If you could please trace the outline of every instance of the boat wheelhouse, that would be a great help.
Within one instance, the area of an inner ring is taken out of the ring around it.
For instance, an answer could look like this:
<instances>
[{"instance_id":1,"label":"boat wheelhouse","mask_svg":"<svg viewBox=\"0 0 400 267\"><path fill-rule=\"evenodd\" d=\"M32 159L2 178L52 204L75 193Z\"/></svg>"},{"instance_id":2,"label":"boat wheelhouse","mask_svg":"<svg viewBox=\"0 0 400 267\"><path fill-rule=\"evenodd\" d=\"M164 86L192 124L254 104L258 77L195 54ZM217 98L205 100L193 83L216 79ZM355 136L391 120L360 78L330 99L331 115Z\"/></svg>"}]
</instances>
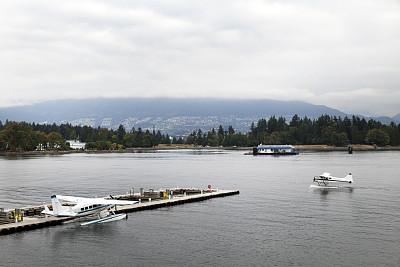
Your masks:
<instances>
[{"instance_id":1,"label":"boat wheelhouse","mask_svg":"<svg viewBox=\"0 0 400 267\"><path fill-rule=\"evenodd\" d=\"M265 145L261 144L258 146L253 148L253 155L294 155L298 154L294 146L290 145Z\"/></svg>"}]
</instances>

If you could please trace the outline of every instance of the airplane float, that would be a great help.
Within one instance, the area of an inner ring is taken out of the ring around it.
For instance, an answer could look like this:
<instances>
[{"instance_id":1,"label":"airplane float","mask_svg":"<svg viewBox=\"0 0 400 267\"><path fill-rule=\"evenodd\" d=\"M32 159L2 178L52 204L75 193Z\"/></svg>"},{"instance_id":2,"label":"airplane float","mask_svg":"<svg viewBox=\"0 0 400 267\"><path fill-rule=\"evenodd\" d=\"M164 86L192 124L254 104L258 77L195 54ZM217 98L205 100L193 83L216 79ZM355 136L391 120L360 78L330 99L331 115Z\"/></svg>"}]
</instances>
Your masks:
<instances>
[{"instance_id":1,"label":"airplane float","mask_svg":"<svg viewBox=\"0 0 400 267\"><path fill-rule=\"evenodd\" d=\"M339 186L333 184L343 183L347 183L349 184L353 183L353 178L351 173L349 173L346 177L342 178L334 177L329 173L326 172L318 176L315 176L313 179L314 184L309 187L314 188L338 188Z\"/></svg>"},{"instance_id":2,"label":"airplane float","mask_svg":"<svg viewBox=\"0 0 400 267\"><path fill-rule=\"evenodd\" d=\"M110 209L118 205L132 205L140 202L138 201L124 201L112 199L96 198L90 198L56 195L51 196L53 211L49 210L46 204L44 204L44 210L41 212L44 214L53 216L58 217L81 217L91 215L97 215L99 219L80 224L83 225L87 225L99 223L102 223L119 220L125 218L126 218L126 214L116 214ZM76 203L74 206L62 206L60 200Z\"/></svg>"}]
</instances>

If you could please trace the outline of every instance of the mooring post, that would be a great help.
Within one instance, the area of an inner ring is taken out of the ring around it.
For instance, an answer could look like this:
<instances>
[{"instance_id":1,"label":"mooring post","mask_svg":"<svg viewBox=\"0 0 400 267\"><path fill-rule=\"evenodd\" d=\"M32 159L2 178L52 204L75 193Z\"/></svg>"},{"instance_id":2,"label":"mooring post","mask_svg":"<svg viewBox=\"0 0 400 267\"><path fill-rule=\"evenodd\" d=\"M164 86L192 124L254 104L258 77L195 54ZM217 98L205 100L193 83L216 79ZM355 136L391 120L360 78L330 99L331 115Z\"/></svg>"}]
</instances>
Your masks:
<instances>
[{"instance_id":1,"label":"mooring post","mask_svg":"<svg viewBox=\"0 0 400 267\"><path fill-rule=\"evenodd\" d=\"M171 199L171 190L170 189L166 189L166 192L168 196L168 199Z\"/></svg>"},{"instance_id":2,"label":"mooring post","mask_svg":"<svg viewBox=\"0 0 400 267\"><path fill-rule=\"evenodd\" d=\"M348 145L348 154L352 154L353 153L353 149L352 145Z\"/></svg>"}]
</instances>

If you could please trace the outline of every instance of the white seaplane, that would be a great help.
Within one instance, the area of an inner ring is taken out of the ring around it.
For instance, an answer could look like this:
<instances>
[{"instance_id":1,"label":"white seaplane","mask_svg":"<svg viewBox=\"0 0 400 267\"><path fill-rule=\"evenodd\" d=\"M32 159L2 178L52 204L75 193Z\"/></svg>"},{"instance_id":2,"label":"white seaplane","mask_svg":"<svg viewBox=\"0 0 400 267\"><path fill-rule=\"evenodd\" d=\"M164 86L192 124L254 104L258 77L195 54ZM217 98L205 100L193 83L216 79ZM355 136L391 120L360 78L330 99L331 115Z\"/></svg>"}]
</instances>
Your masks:
<instances>
[{"instance_id":1,"label":"white seaplane","mask_svg":"<svg viewBox=\"0 0 400 267\"><path fill-rule=\"evenodd\" d=\"M340 187L334 184L342 183L346 183L350 184L353 183L353 178L351 173L350 173L346 176L343 178L334 177L329 173L326 172L318 176L315 176L313 179L314 184L309 187L314 188L336 188Z\"/></svg>"},{"instance_id":2,"label":"white seaplane","mask_svg":"<svg viewBox=\"0 0 400 267\"><path fill-rule=\"evenodd\" d=\"M123 201L114 199L94 198L90 198L56 195L51 196L53 210L49 210L46 204L44 204L44 210L41 212L44 214L53 216L58 217L80 217L92 215L97 215L98 219L91 221L80 224L82 225L86 225L109 222L119 220L127 217L127 215L123 213L121 214L116 214L110 209L118 205L132 205L140 202L138 201ZM63 206L60 201L61 200L76 203L72 206Z\"/></svg>"}]
</instances>

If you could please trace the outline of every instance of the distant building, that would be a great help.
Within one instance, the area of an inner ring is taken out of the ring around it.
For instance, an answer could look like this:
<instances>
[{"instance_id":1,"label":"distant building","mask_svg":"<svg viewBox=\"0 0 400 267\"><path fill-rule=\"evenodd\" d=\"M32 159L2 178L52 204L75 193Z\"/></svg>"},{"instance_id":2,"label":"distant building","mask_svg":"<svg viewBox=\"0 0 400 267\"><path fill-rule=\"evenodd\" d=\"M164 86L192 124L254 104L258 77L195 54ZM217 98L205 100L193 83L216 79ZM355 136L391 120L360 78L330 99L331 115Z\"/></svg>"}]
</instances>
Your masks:
<instances>
[{"instance_id":1,"label":"distant building","mask_svg":"<svg viewBox=\"0 0 400 267\"><path fill-rule=\"evenodd\" d=\"M70 147L73 149L84 149L86 144L85 142L80 142L80 140L69 140L65 141L70 143Z\"/></svg>"}]
</instances>

